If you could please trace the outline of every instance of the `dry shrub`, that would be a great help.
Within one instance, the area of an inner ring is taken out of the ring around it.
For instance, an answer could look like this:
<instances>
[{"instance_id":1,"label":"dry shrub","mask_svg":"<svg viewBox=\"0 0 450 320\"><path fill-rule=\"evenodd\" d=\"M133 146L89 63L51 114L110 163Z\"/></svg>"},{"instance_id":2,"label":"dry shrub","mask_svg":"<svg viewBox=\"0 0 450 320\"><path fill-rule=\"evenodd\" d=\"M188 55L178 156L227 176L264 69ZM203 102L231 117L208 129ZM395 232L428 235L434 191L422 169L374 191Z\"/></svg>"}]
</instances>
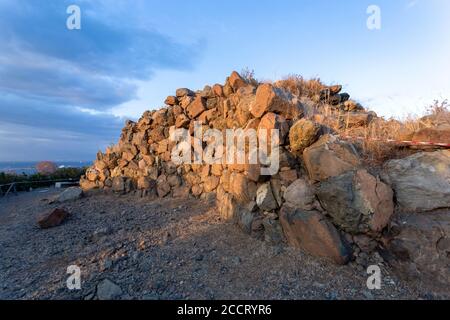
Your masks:
<instances>
[{"instance_id":1,"label":"dry shrub","mask_svg":"<svg viewBox=\"0 0 450 320\"><path fill-rule=\"evenodd\" d=\"M319 78L315 78L307 80L305 80L302 76L293 74L295 75L290 75L281 80L277 82L277 86L281 87L295 95L299 97L308 97L313 99L319 95L321 90L327 87L321 82Z\"/></svg>"},{"instance_id":2,"label":"dry shrub","mask_svg":"<svg viewBox=\"0 0 450 320\"><path fill-rule=\"evenodd\" d=\"M243 68L245 69L242 69L240 74L243 79L248 83L254 85L252 86L257 86L261 83L256 79L254 70L247 67Z\"/></svg>"}]
</instances>

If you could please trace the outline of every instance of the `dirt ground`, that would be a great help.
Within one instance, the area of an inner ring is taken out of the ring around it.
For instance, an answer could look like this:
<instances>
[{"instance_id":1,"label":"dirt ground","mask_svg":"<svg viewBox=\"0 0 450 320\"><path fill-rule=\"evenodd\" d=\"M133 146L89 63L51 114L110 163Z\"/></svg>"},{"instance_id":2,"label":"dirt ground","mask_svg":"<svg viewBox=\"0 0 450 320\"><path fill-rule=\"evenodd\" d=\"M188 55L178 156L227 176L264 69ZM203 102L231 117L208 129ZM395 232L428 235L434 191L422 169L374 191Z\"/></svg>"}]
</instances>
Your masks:
<instances>
[{"instance_id":1,"label":"dirt ground","mask_svg":"<svg viewBox=\"0 0 450 320\"><path fill-rule=\"evenodd\" d=\"M97 285L107 278L120 287L119 299L400 299L427 299L446 298L441 294L431 291L419 283L405 282L396 277L388 266L382 265L382 290L368 290L366 284L368 275L364 269L354 263L344 266L336 266L326 261L312 257L287 247L272 247L261 241L251 238L231 224L221 221L213 201L168 199L153 201L130 195L124 196L96 194L63 205L49 204L49 200L57 194L57 190L37 190L0 200L0 299L97 299ZM61 226L41 231L37 226L36 217L43 212L47 212L56 207L64 208L72 214ZM69 290L66 285L67 269L72 264L81 268L81 290Z\"/></svg>"}]
</instances>

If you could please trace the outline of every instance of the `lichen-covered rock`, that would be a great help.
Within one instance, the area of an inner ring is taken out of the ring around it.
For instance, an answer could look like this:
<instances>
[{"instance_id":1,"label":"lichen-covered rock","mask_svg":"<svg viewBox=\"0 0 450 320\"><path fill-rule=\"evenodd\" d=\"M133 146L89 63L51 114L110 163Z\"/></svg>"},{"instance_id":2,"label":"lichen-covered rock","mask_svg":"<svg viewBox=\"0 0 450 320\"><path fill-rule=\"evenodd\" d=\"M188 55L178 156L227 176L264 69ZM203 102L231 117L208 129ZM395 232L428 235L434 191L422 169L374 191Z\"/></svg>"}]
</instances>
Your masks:
<instances>
[{"instance_id":1,"label":"lichen-covered rock","mask_svg":"<svg viewBox=\"0 0 450 320\"><path fill-rule=\"evenodd\" d=\"M306 148L312 145L319 137L321 129L320 125L312 121L305 119L301 119L294 124L290 129L289 134L290 147L292 152L297 155L301 156Z\"/></svg>"}]
</instances>

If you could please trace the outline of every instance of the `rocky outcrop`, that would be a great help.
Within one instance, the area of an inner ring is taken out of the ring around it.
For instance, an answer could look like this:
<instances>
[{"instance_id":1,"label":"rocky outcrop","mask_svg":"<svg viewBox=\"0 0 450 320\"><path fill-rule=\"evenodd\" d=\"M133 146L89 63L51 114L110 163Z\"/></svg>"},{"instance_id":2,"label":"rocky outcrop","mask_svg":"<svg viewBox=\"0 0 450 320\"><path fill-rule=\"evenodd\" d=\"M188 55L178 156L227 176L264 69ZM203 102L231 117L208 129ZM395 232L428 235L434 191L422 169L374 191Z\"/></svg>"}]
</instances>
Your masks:
<instances>
[{"instance_id":1,"label":"rocky outcrop","mask_svg":"<svg viewBox=\"0 0 450 320\"><path fill-rule=\"evenodd\" d=\"M402 210L411 212L423 212L430 211L441 208L450 208L450 150L444 150L431 153L419 153L403 159L389 161L385 164L382 179L394 189L398 205Z\"/></svg>"}]
</instances>

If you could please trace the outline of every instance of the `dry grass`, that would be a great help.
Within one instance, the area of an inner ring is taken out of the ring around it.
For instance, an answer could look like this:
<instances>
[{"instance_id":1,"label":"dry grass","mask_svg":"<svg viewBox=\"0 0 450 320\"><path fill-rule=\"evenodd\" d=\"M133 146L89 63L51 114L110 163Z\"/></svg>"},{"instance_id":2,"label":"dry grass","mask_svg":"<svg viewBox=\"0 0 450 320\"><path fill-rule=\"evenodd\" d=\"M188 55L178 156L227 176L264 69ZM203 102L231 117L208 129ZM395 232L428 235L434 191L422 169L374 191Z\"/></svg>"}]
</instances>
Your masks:
<instances>
[{"instance_id":1,"label":"dry grass","mask_svg":"<svg viewBox=\"0 0 450 320\"><path fill-rule=\"evenodd\" d=\"M450 125L450 111L446 100L442 102L435 101L434 104L426 109L426 115L420 118L416 116L409 116L403 121L392 119L386 120L382 118L378 118L373 121L366 127L352 129L344 128L340 133L348 136L365 138L358 141L361 148L364 160L368 163L374 165L380 165L386 161L391 159L402 158L417 151L406 147L408 145L397 142L388 142L389 140L402 141L411 141L415 132L425 128L435 127L439 125Z\"/></svg>"},{"instance_id":2,"label":"dry grass","mask_svg":"<svg viewBox=\"0 0 450 320\"><path fill-rule=\"evenodd\" d=\"M281 80L276 82L277 86L285 89L286 90L299 97L307 97L317 101L317 97L319 96L321 91L327 87L321 82L319 78L315 78L307 80L305 80L302 76L298 75L290 75Z\"/></svg>"}]
</instances>

